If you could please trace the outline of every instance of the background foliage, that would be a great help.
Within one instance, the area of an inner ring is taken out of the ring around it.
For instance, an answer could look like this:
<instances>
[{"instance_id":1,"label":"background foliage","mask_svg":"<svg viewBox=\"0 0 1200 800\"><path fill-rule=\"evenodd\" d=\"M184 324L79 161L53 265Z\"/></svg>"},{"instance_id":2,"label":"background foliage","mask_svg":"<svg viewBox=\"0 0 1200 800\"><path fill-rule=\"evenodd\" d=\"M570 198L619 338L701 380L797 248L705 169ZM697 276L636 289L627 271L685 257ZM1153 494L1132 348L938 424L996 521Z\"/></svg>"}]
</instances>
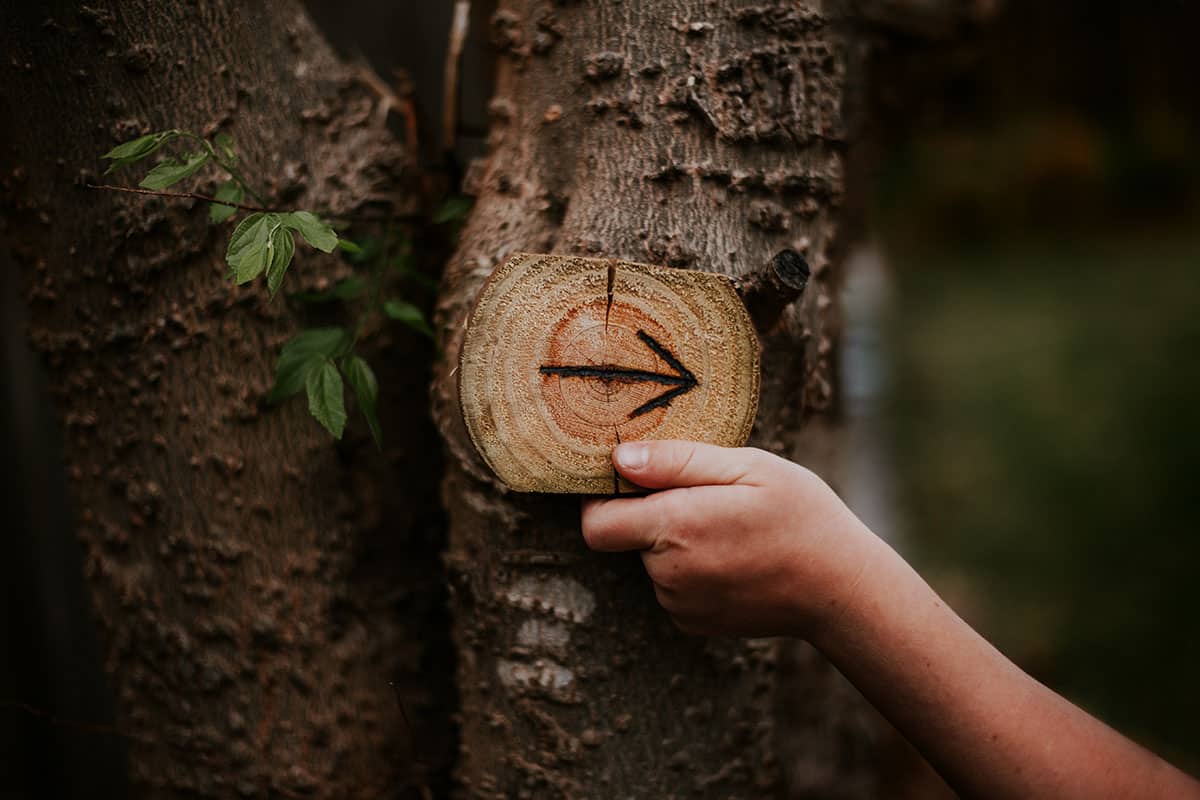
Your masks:
<instances>
[{"instance_id":1,"label":"background foliage","mask_svg":"<svg viewBox=\"0 0 1200 800\"><path fill-rule=\"evenodd\" d=\"M887 416L902 549L964 615L1031 673L1129 734L1195 772L1200 766L1194 722L1200 714L1197 564L1200 560L1200 510L1195 502L1193 464L1200 449L1200 287L1200 156L1200 97L1189 83L1199 9L1183 3L1130 4L1042 3L1010 1L981 29L921 52L882 57L877 85L893 93L878 100L887 120L870 182L871 226L891 264L894 289L884 339L890 362Z\"/></svg>"}]
</instances>

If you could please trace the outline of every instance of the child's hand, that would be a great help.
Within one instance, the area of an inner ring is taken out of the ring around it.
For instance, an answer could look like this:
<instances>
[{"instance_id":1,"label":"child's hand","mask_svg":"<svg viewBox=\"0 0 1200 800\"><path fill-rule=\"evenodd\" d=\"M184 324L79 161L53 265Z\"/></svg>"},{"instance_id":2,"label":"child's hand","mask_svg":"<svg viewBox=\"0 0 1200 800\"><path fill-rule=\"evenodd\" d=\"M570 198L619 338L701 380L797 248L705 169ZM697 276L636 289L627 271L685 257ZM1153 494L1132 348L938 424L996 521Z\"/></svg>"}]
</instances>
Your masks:
<instances>
[{"instance_id":1,"label":"child's hand","mask_svg":"<svg viewBox=\"0 0 1200 800\"><path fill-rule=\"evenodd\" d=\"M1200 783L1124 738L1021 672L952 612L901 558L865 528L818 477L798 466L758 450L724 448L678 441L624 443L614 453L614 464L628 480L660 492L643 497L588 501L581 522L587 544L598 551L640 550L660 602L684 631L753 636L791 634L808 637L965 796L988 798L1035 797L1200 798Z\"/></svg>"},{"instance_id":2,"label":"child's hand","mask_svg":"<svg viewBox=\"0 0 1200 800\"><path fill-rule=\"evenodd\" d=\"M816 627L829 622L850 599L874 538L821 479L804 468L763 451L749 448L733 449L682 441L650 441L621 444L614 452L614 464L625 478L648 489L666 489L643 497L590 500L585 503L581 527L588 546L599 551L640 550L659 601L682 630L691 633L755 636L811 634Z\"/></svg>"}]
</instances>

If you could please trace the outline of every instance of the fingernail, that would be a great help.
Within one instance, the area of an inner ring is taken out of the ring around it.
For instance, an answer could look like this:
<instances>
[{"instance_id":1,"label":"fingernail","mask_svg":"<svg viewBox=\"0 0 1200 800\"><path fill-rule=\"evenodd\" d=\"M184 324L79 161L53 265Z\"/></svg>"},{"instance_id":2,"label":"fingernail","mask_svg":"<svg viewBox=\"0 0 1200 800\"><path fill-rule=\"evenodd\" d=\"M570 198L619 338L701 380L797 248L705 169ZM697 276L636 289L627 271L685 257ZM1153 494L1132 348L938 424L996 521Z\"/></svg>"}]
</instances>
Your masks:
<instances>
[{"instance_id":1,"label":"fingernail","mask_svg":"<svg viewBox=\"0 0 1200 800\"><path fill-rule=\"evenodd\" d=\"M638 471L645 467L648 462L648 447L643 443L627 443L618 446L615 451L615 462L620 470Z\"/></svg>"}]
</instances>

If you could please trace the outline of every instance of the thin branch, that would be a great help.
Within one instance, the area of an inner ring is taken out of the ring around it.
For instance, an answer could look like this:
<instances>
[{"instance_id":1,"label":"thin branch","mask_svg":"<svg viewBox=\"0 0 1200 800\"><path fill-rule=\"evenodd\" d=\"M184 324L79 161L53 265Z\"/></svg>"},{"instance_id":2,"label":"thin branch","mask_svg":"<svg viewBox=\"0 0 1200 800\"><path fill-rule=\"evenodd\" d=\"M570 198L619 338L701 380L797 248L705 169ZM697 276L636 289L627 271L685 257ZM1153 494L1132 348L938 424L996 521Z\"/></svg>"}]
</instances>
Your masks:
<instances>
[{"instance_id":1,"label":"thin branch","mask_svg":"<svg viewBox=\"0 0 1200 800\"><path fill-rule=\"evenodd\" d=\"M468 28L470 15L470 0L457 0L455 5L444 69L442 135L443 150L447 152L453 151L456 143L458 102L459 68Z\"/></svg>"},{"instance_id":2,"label":"thin branch","mask_svg":"<svg viewBox=\"0 0 1200 800\"><path fill-rule=\"evenodd\" d=\"M192 192L176 192L153 190L135 187L127 187L112 185L87 183L87 188L153 196L183 199L191 199L228 206L247 211L266 213L286 213L284 209L271 208L222 200L213 197Z\"/></svg>"},{"instance_id":3,"label":"thin branch","mask_svg":"<svg viewBox=\"0 0 1200 800\"><path fill-rule=\"evenodd\" d=\"M233 202L193 192L177 192L154 190L137 187L127 187L112 185L86 183L87 188L178 199L190 199L233 207L240 210L262 213L287 213L295 209L283 209ZM396 215L360 215L329 212L323 215L329 218L363 222L418 221L423 217L414 214Z\"/></svg>"},{"instance_id":4,"label":"thin branch","mask_svg":"<svg viewBox=\"0 0 1200 800\"><path fill-rule=\"evenodd\" d=\"M359 58L355 65L357 79L373 93L379 100L377 112L379 127L385 126L389 112L395 111L403 118L405 130L405 143L411 153L416 154L419 148L418 133L415 113L411 99L405 94L398 93L371 68L365 59Z\"/></svg>"}]
</instances>

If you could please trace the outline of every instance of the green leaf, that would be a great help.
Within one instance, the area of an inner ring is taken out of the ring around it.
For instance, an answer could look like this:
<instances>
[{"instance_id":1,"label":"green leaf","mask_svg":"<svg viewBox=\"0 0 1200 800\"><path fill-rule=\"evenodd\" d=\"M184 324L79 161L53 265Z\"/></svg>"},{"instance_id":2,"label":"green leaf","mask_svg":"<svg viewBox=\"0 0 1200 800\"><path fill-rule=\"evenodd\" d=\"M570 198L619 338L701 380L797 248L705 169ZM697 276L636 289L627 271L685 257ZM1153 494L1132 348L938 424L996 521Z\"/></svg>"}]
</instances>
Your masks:
<instances>
[{"instance_id":1,"label":"green leaf","mask_svg":"<svg viewBox=\"0 0 1200 800\"><path fill-rule=\"evenodd\" d=\"M377 447L382 449L382 433L377 413L378 387L376 378L372 370L365 360L353 353L341 362L342 371L354 392L357 403L366 420Z\"/></svg>"},{"instance_id":2,"label":"green leaf","mask_svg":"<svg viewBox=\"0 0 1200 800\"><path fill-rule=\"evenodd\" d=\"M463 195L456 195L446 199L433 215L432 220L436 225L464 218L473 206L473 198Z\"/></svg>"},{"instance_id":3,"label":"green leaf","mask_svg":"<svg viewBox=\"0 0 1200 800\"><path fill-rule=\"evenodd\" d=\"M388 317L404 324L426 335L431 339L435 338L435 333L425 319L421 311L413 304L397 300L388 300L383 305L383 310Z\"/></svg>"},{"instance_id":4,"label":"green leaf","mask_svg":"<svg viewBox=\"0 0 1200 800\"><path fill-rule=\"evenodd\" d=\"M339 238L337 243L337 247L352 257L361 255L365 252L362 247L349 239Z\"/></svg>"},{"instance_id":5,"label":"green leaf","mask_svg":"<svg viewBox=\"0 0 1200 800\"><path fill-rule=\"evenodd\" d=\"M235 163L237 159L236 154L233 148L233 141L231 137L228 133L222 132L216 135L213 140L216 147L225 157L231 163Z\"/></svg>"},{"instance_id":6,"label":"green leaf","mask_svg":"<svg viewBox=\"0 0 1200 800\"><path fill-rule=\"evenodd\" d=\"M306 329L287 342L282 349L276 365L275 383L268 397L268 402L277 403L299 392L305 385L309 372L327 359L340 357L349 351L352 339L346 330L336 327Z\"/></svg>"},{"instance_id":7,"label":"green leaf","mask_svg":"<svg viewBox=\"0 0 1200 800\"><path fill-rule=\"evenodd\" d=\"M338 238L332 228L310 212L304 211L288 212L281 217L282 223L287 227L296 231L311 245L321 251L329 253L337 246Z\"/></svg>"},{"instance_id":8,"label":"green leaf","mask_svg":"<svg viewBox=\"0 0 1200 800\"><path fill-rule=\"evenodd\" d=\"M356 299L362 295L365 289L365 282L361 278L353 277L339 282L329 290L334 298L342 301Z\"/></svg>"},{"instance_id":9,"label":"green leaf","mask_svg":"<svg viewBox=\"0 0 1200 800\"><path fill-rule=\"evenodd\" d=\"M172 157L156 165L139 184L141 187L154 190L162 190L190 176L200 169L209 160L209 152L201 150L186 154L182 158Z\"/></svg>"},{"instance_id":10,"label":"green leaf","mask_svg":"<svg viewBox=\"0 0 1200 800\"><path fill-rule=\"evenodd\" d=\"M295 246L294 238L292 232L280 225L271 233L272 255L267 271L267 279L270 298L274 298L282 282L285 273L293 258Z\"/></svg>"},{"instance_id":11,"label":"green leaf","mask_svg":"<svg viewBox=\"0 0 1200 800\"><path fill-rule=\"evenodd\" d=\"M155 152L161 145L178 135L178 131L170 130L148 134L124 143L115 147L101 157L112 160L104 174L108 174L119 168L123 167L141 160Z\"/></svg>"},{"instance_id":12,"label":"green leaf","mask_svg":"<svg viewBox=\"0 0 1200 800\"><path fill-rule=\"evenodd\" d=\"M231 180L223 183L219 186L215 194L216 199L240 204L244 198L244 193L241 187L237 182ZM209 212L210 221L214 223L220 223L232 216L237 210L234 206L215 203L210 203Z\"/></svg>"},{"instance_id":13,"label":"green leaf","mask_svg":"<svg viewBox=\"0 0 1200 800\"><path fill-rule=\"evenodd\" d=\"M334 363L330 359L326 359L309 371L305 381L309 410L313 417L319 422L337 439L341 438L347 418L345 412L343 392L343 381Z\"/></svg>"},{"instance_id":14,"label":"green leaf","mask_svg":"<svg viewBox=\"0 0 1200 800\"><path fill-rule=\"evenodd\" d=\"M252 241L257 234L258 229L265 219L266 213L256 212L245 216L234 229L227 247L226 260L232 266L232 260L242 252Z\"/></svg>"},{"instance_id":15,"label":"green leaf","mask_svg":"<svg viewBox=\"0 0 1200 800\"><path fill-rule=\"evenodd\" d=\"M227 249L226 258L235 282L239 285L249 282L258 276L271 264L274 253L272 234L281 227L278 215L266 213L255 213L244 218L235 229Z\"/></svg>"},{"instance_id":16,"label":"green leaf","mask_svg":"<svg viewBox=\"0 0 1200 800\"><path fill-rule=\"evenodd\" d=\"M170 131L164 131L147 134L116 146L100 157L114 160L143 157L153 151L154 147L161 144Z\"/></svg>"},{"instance_id":17,"label":"green leaf","mask_svg":"<svg viewBox=\"0 0 1200 800\"><path fill-rule=\"evenodd\" d=\"M368 236L349 248L343 248L346 252L346 259L353 264L365 264L375 261L383 251L384 245L384 237ZM339 246L346 240L339 238Z\"/></svg>"},{"instance_id":18,"label":"green leaf","mask_svg":"<svg viewBox=\"0 0 1200 800\"><path fill-rule=\"evenodd\" d=\"M328 289L321 291L311 291L299 292L289 295L290 299L305 303L325 303L339 300L343 301L356 299L362 295L365 288L365 283L361 278L352 277L347 279L340 281Z\"/></svg>"}]
</instances>

